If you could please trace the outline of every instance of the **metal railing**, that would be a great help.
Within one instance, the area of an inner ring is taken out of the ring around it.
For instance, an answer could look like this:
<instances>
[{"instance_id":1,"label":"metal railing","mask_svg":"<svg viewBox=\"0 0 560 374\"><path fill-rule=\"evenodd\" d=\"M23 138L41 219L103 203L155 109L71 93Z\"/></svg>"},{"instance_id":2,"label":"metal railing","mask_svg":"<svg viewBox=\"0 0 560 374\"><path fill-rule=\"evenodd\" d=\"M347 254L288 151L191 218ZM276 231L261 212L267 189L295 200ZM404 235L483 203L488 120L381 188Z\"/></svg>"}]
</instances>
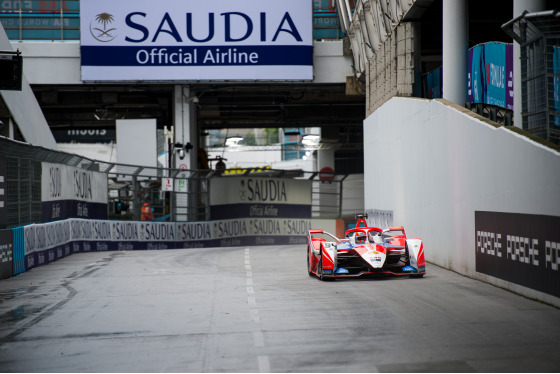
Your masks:
<instances>
[{"instance_id":1,"label":"metal railing","mask_svg":"<svg viewBox=\"0 0 560 374\"><path fill-rule=\"evenodd\" d=\"M280 170L253 168L220 171L212 170L189 170L171 169L119 164L94 160L73 154L52 150L0 137L0 175L0 181L5 181L0 188L4 190L4 196L0 195L0 217L4 216L4 220L0 219L0 228L8 228L41 222L42 162L67 165L78 168L107 174L108 186L108 218L122 220L140 220L140 209L143 202L149 198L156 220L175 221L202 221L210 219L209 185L212 178L226 178L236 176L266 177L304 179L312 181L312 218L335 219L361 212L363 208L363 194L347 188L343 195L343 184L348 175L331 174L326 177L324 173L295 170ZM185 189L180 191L161 191L162 178L173 178L185 181Z\"/></svg>"},{"instance_id":2,"label":"metal railing","mask_svg":"<svg viewBox=\"0 0 560 374\"><path fill-rule=\"evenodd\" d=\"M522 101L522 128L532 134L560 146L560 21L560 10L550 10L541 12L531 13L525 12L520 16L501 26L504 31L520 44L521 85Z\"/></svg>"}]
</instances>

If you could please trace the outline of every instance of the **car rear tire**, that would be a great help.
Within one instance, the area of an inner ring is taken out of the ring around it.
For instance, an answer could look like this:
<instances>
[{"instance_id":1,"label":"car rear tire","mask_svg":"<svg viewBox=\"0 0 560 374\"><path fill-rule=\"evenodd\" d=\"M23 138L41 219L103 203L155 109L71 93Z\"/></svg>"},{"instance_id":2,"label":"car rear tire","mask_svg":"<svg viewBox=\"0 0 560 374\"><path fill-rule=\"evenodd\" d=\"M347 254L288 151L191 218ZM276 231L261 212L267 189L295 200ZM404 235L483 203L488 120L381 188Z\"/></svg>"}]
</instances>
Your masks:
<instances>
[{"instance_id":1,"label":"car rear tire","mask_svg":"<svg viewBox=\"0 0 560 374\"><path fill-rule=\"evenodd\" d=\"M309 277L314 275L311 270L310 259L310 248L308 245L307 252L307 269Z\"/></svg>"},{"instance_id":2,"label":"car rear tire","mask_svg":"<svg viewBox=\"0 0 560 374\"><path fill-rule=\"evenodd\" d=\"M408 245L405 241L405 256L406 260L405 262L405 266L410 266L410 257L408 247Z\"/></svg>"}]
</instances>

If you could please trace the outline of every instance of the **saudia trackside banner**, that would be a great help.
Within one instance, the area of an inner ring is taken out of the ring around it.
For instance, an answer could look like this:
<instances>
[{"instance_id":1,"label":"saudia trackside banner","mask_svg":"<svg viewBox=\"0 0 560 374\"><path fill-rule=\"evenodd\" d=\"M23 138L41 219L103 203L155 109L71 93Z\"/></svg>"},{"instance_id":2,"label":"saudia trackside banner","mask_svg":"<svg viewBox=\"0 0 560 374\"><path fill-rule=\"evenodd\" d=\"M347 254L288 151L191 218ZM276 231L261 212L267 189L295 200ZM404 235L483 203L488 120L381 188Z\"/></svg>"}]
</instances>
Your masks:
<instances>
[{"instance_id":1,"label":"saudia trackside banner","mask_svg":"<svg viewBox=\"0 0 560 374\"><path fill-rule=\"evenodd\" d=\"M210 193L211 215L212 220L221 219L238 219L247 217L256 218L311 218L311 180L298 180L283 178L253 177L225 177L223 178L213 178L210 182Z\"/></svg>"},{"instance_id":2,"label":"saudia trackside banner","mask_svg":"<svg viewBox=\"0 0 560 374\"><path fill-rule=\"evenodd\" d=\"M108 199L107 194L107 177L105 173L96 172L60 164L53 164L42 162L42 181L41 185L42 195L42 221L46 222L68 218L83 218L106 219Z\"/></svg>"},{"instance_id":3,"label":"saudia trackside banner","mask_svg":"<svg viewBox=\"0 0 560 374\"><path fill-rule=\"evenodd\" d=\"M82 81L163 80L313 80L313 69L312 2L308 0L214 0L210 1L190 0L163 0L159 1L135 0L80 0L81 53Z\"/></svg>"},{"instance_id":4,"label":"saudia trackside banner","mask_svg":"<svg viewBox=\"0 0 560 374\"><path fill-rule=\"evenodd\" d=\"M102 251L147 250L159 250L179 248L196 248L259 245L305 244L307 231L311 226L310 219L270 218L251 218L198 222L146 222L97 220L72 218L49 223L29 225L22 227L22 240L14 243L12 249L11 230L6 231L11 238L5 238L0 230L0 276L5 277L11 276L12 263L22 263L22 268L18 273L55 261L75 253Z\"/></svg>"}]
</instances>

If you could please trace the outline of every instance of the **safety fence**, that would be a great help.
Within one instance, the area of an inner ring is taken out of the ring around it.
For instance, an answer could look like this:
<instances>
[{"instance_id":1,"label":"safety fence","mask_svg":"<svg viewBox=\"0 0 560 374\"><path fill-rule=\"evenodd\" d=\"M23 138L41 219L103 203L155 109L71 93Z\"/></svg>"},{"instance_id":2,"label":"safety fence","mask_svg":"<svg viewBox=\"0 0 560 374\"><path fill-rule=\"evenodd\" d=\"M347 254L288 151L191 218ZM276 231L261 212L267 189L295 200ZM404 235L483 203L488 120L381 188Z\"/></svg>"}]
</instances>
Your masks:
<instances>
[{"instance_id":1,"label":"safety fence","mask_svg":"<svg viewBox=\"0 0 560 374\"><path fill-rule=\"evenodd\" d=\"M73 154L56 151L0 137L0 229L71 218L126 220L142 220L142 206L149 200L154 221L185 222L206 221L211 219L211 186L214 181L227 179L232 182L241 178L262 178L285 181L294 180L306 181L310 184L311 194L310 202L311 212L309 218L318 219L335 219L363 212L363 175L334 174L296 170L274 170L265 168L225 170L189 170L158 168L110 163L93 160ZM71 197L66 197L62 191L69 187ZM164 186L167 180L172 180L172 186ZM69 198L77 199L71 205Z\"/></svg>"},{"instance_id":2,"label":"safety fence","mask_svg":"<svg viewBox=\"0 0 560 374\"><path fill-rule=\"evenodd\" d=\"M532 13L525 12L518 17L502 25L502 29L520 45L521 89L522 99L522 128L537 136L547 140L557 145L560 145L560 21L560 11L554 10Z\"/></svg>"},{"instance_id":3,"label":"safety fence","mask_svg":"<svg viewBox=\"0 0 560 374\"><path fill-rule=\"evenodd\" d=\"M0 279L6 278L75 253L96 251L220 247L248 245L297 245L306 243L306 234L313 220L322 219L336 220L363 212L363 176L292 170L274 170L266 168L223 170L192 170L157 168L101 162L76 155L44 148L0 137ZM149 212L153 220L141 220L147 200L151 203Z\"/></svg>"}]
</instances>

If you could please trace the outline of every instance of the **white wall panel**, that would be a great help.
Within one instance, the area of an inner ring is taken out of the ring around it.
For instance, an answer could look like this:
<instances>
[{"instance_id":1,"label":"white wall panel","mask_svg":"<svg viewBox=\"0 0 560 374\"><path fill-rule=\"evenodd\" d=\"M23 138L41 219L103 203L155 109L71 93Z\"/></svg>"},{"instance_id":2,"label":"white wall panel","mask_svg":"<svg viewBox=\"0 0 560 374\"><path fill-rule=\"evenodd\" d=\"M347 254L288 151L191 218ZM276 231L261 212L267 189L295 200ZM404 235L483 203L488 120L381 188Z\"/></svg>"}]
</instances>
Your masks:
<instances>
[{"instance_id":1,"label":"white wall panel","mask_svg":"<svg viewBox=\"0 0 560 374\"><path fill-rule=\"evenodd\" d=\"M157 146L156 123L156 119L136 119L132 120L116 120L117 134L117 159L119 164L138 165L150 167L157 167Z\"/></svg>"},{"instance_id":2,"label":"white wall panel","mask_svg":"<svg viewBox=\"0 0 560 374\"><path fill-rule=\"evenodd\" d=\"M394 212L394 225L404 225L409 236L423 238L425 242L426 260L473 277L488 280L488 276L475 272L475 211L488 211L560 216L560 153L538 144L503 127L497 128L476 118L472 113L445 100L428 100L393 97L364 121L365 210L389 210ZM520 292L520 286L508 284L509 288ZM498 285L503 281L493 279Z\"/></svg>"}]
</instances>

